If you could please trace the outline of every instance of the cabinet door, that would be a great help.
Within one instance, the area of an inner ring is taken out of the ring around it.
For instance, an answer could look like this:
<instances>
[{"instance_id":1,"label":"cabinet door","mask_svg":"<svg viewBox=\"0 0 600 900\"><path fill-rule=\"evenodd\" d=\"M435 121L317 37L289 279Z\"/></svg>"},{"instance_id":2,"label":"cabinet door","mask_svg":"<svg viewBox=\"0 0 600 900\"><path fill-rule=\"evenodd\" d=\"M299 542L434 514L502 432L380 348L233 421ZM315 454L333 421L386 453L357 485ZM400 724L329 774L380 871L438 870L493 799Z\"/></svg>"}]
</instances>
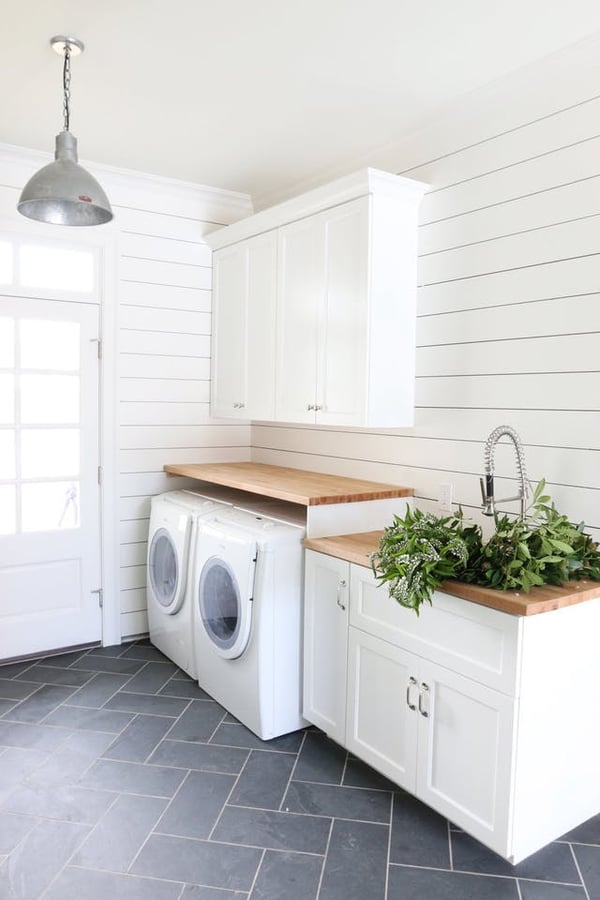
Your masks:
<instances>
[{"instance_id":1,"label":"cabinet door","mask_svg":"<svg viewBox=\"0 0 600 900\"><path fill-rule=\"evenodd\" d=\"M215 252L213 259L213 325L211 414L218 417L244 417L246 397L246 335L248 255L246 245L242 243Z\"/></svg>"},{"instance_id":2,"label":"cabinet door","mask_svg":"<svg viewBox=\"0 0 600 900\"><path fill-rule=\"evenodd\" d=\"M516 703L514 699L435 664L423 661L421 665L419 687L419 741L417 785L416 793L420 799L485 844L504 856L508 856L508 829L513 751L514 720Z\"/></svg>"},{"instance_id":3,"label":"cabinet door","mask_svg":"<svg viewBox=\"0 0 600 900\"><path fill-rule=\"evenodd\" d=\"M345 561L307 550L306 561L304 628L303 714L306 719L325 731L330 737L341 744L345 744L346 706L346 676L347 664L349 564Z\"/></svg>"},{"instance_id":4,"label":"cabinet door","mask_svg":"<svg viewBox=\"0 0 600 900\"><path fill-rule=\"evenodd\" d=\"M324 224L321 216L312 216L279 229L278 258L279 262L276 397L276 416L278 420L294 422L315 422L317 362L317 337L319 312L322 305L324 286L325 234Z\"/></svg>"},{"instance_id":5,"label":"cabinet door","mask_svg":"<svg viewBox=\"0 0 600 900\"><path fill-rule=\"evenodd\" d=\"M411 654L350 626L349 632L348 663L347 748L402 787L411 792L415 793L418 721L418 677L419 659Z\"/></svg>"},{"instance_id":6,"label":"cabinet door","mask_svg":"<svg viewBox=\"0 0 600 900\"><path fill-rule=\"evenodd\" d=\"M276 298L277 232L272 231L246 241L247 263L247 297L245 333L246 377L245 415L249 418L273 420L275 415L275 396Z\"/></svg>"},{"instance_id":7,"label":"cabinet door","mask_svg":"<svg viewBox=\"0 0 600 900\"><path fill-rule=\"evenodd\" d=\"M318 423L333 425L364 424L367 386L367 348L369 332L368 310L369 198L364 197L330 210L320 216L324 230L325 252L325 284L319 318L316 403Z\"/></svg>"}]
</instances>

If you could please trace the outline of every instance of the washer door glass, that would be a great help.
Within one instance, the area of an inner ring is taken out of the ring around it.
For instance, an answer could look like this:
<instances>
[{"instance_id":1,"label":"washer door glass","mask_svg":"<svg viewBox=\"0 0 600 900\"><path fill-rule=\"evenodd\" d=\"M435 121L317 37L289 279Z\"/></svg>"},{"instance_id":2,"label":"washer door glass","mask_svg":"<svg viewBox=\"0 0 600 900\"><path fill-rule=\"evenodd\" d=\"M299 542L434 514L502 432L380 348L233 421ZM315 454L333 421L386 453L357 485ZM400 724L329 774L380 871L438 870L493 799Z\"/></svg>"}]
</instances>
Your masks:
<instances>
[{"instance_id":1,"label":"washer door glass","mask_svg":"<svg viewBox=\"0 0 600 900\"><path fill-rule=\"evenodd\" d=\"M252 599L241 600L239 587L232 570L224 560L218 557L212 557L206 561L202 570L199 583L198 600L200 615L206 633L221 656L232 659L241 655L246 648L250 632Z\"/></svg>"},{"instance_id":2,"label":"washer door glass","mask_svg":"<svg viewBox=\"0 0 600 900\"><path fill-rule=\"evenodd\" d=\"M165 612L171 613L177 611L178 606L179 564L176 549L169 532L163 528L159 528L154 534L151 543L148 556L149 577L153 595Z\"/></svg>"}]
</instances>

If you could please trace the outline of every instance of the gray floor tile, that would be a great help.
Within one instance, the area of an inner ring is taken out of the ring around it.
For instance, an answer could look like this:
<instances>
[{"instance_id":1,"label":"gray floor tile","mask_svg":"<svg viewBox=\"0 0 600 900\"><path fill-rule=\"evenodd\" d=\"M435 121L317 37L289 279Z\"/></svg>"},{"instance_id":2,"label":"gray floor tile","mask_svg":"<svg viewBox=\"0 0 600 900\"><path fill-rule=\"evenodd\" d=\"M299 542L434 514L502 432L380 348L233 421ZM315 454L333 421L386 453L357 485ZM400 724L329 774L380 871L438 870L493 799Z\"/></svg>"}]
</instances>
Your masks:
<instances>
[{"instance_id":1,"label":"gray floor tile","mask_svg":"<svg viewBox=\"0 0 600 900\"><path fill-rule=\"evenodd\" d=\"M519 900L516 879L456 873L443 873L432 870L391 865L389 873L388 900L442 900Z\"/></svg>"},{"instance_id":2,"label":"gray floor tile","mask_svg":"<svg viewBox=\"0 0 600 900\"><path fill-rule=\"evenodd\" d=\"M0 717L7 716L9 712L15 708L18 702L19 701L0 699Z\"/></svg>"},{"instance_id":3,"label":"gray floor tile","mask_svg":"<svg viewBox=\"0 0 600 900\"><path fill-rule=\"evenodd\" d=\"M47 723L43 726L32 724L25 724L0 721L0 746L51 751L55 749L63 743L71 732L65 728L56 727L52 728L47 727Z\"/></svg>"},{"instance_id":4,"label":"gray floor tile","mask_svg":"<svg viewBox=\"0 0 600 900\"><path fill-rule=\"evenodd\" d=\"M31 816L27 816L0 811L0 855L9 854L35 826L38 822L37 818Z\"/></svg>"},{"instance_id":5,"label":"gray floor tile","mask_svg":"<svg viewBox=\"0 0 600 900\"><path fill-rule=\"evenodd\" d=\"M296 759L295 755L264 751L252 751L238 780L229 802L236 805L266 808L278 810L288 785L289 779Z\"/></svg>"},{"instance_id":6,"label":"gray floor tile","mask_svg":"<svg viewBox=\"0 0 600 900\"><path fill-rule=\"evenodd\" d=\"M394 791L398 791L398 786L363 762L349 756L344 772L342 784L346 786L362 787L364 788Z\"/></svg>"},{"instance_id":7,"label":"gray floor tile","mask_svg":"<svg viewBox=\"0 0 600 900\"><path fill-rule=\"evenodd\" d=\"M195 771L189 773L155 828L156 832L184 837L201 838L208 838L212 829L235 782L235 776Z\"/></svg>"},{"instance_id":8,"label":"gray floor tile","mask_svg":"<svg viewBox=\"0 0 600 900\"><path fill-rule=\"evenodd\" d=\"M30 661L25 661L0 665L0 678L6 679L15 677L20 675L36 664L36 660L28 660Z\"/></svg>"},{"instance_id":9,"label":"gray floor tile","mask_svg":"<svg viewBox=\"0 0 600 900\"><path fill-rule=\"evenodd\" d=\"M114 645L94 648L88 652L88 656L92 659L105 658L117 658L121 656L127 648L127 645L120 644L118 645Z\"/></svg>"},{"instance_id":10,"label":"gray floor tile","mask_svg":"<svg viewBox=\"0 0 600 900\"><path fill-rule=\"evenodd\" d=\"M282 807L291 811L338 818L359 820L389 824L391 812L391 793L364 789L292 781L285 796Z\"/></svg>"},{"instance_id":11,"label":"gray floor tile","mask_svg":"<svg viewBox=\"0 0 600 900\"><path fill-rule=\"evenodd\" d=\"M84 656L88 651L84 650L74 651L47 657L44 660L44 665L46 666L64 668L68 667L73 663Z\"/></svg>"},{"instance_id":12,"label":"gray floor tile","mask_svg":"<svg viewBox=\"0 0 600 900\"><path fill-rule=\"evenodd\" d=\"M44 820L38 823L22 841L0 870L0 897L10 900L38 900L41 894L59 872L78 845L89 832L89 826L57 821Z\"/></svg>"},{"instance_id":13,"label":"gray floor tile","mask_svg":"<svg viewBox=\"0 0 600 900\"><path fill-rule=\"evenodd\" d=\"M126 872L167 805L168 800L159 798L128 795L119 796L101 819L92 833L84 842L71 861L71 865L117 872Z\"/></svg>"},{"instance_id":14,"label":"gray floor tile","mask_svg":"<svg viewBox=\"0 0 600 900\"><path fill-rule=\"evenodd\" d=\"M249 891L262 856L262 850L246 847L236 847L224 844L188 839L156 835L151 835L132 867L134 873L187 883L203 884L208 887L219 887L235 890Z\"/></svg>"},{"instance_id":15,"label":"gray floor tile","mask_svg":"<svg viewBox=\"0 0 600 900\"><path fill-rule=\"evenodd\" d=\"M564 840L577 843L600 845L600 813L578 826L563 836L560 840Z\"/></svg>"},{"instance_id":16,"label":"gray floor tile","mask_svg":"<svg viewBox=\"0 0 600 900\"><path fill-rule=\"evenodd\" d=\"M321 854L325 852L330 826L330 820L326 818L247 808L227 806L224 811L212 835L213 840L231 843L263 847L276 850L288 850Z\"/></svg>"},{"instance_id":17,"label":"gray floor tile","mask_svg":"<svg viewBox=\"0 0 600 900\"><path fill-rule=\"evenodd\" d=\"M210 696L204 691L199 686L196 682L189 680L184 680L173 677L159 692L160 695L173 696L188 699L196 699L211 700Z\"/></svg>"},{"instance_id":18,"label":"gray floor tile","mask_svg":"<svg viewBox=\"0 0 600 900\"><path fill-rule=\"evenodd\" d=\"M127 692L154 694L158 693L162 687L166 685L176 670L176 666L166 660L163 662L149 662L135 675L131 679L127 686Z\"/></svg>"},{"instance_id":19,"label":"gray floor tile","mask_svg":"<svg viewBox=\"0 0 600 900\"><path fill-rule=\"evenodd\" d=\"M450 869L450 854L447 821L435 812L407 793L402 792L394 795L392 821L392 831L390 845L390 862L411 865Z\"/></svg>"},{"instance_id":20,"label":"gray floor tile","mask_svg":"<svg viewBox=\"0 0 600 900\"><path fill-rule=\"evenodd\" d=\"M173 796L185 776L185 771L178 769L101 759L94 763L87 773L80 781L83 786L94 789L169 798Z\"/></svg>"},{"instance_id":21,"label":"gray floor tile","mask_svg":"<svg viewBox=\"0 0 600 900\"><path fill-rule=\"evenodd\" d=\"M103 709L97 710L63 705L57 709L46 718L43 725L54 725L77 730L88 730L119 734L134 717L134 713L129 713Z\"/></svg>"},{"instance_id":22,"label":"gray floor tile","mask_svg":"<svg viewBox=\"0 0 600 900\"><path fill-rule=\"evenodd\" d=\"M210 742L230 746L245 747L249 749L257 749L286 752L297 753L303 738L303 732L296 732L272 739L268 741L263 741L240 723L235 724L223 723L216 731Z\"/></svg>"},{"instance_id":23,"label":"gray floor tile","mask_svg":"<svg viewBox=\"0 0 600 900\"><path fill-rule=\"evenodd\" d=\"M18 680L23 680L29 682L36 682L44 684L64 685L76 688L81 686L87 682L91 676L89 673L85 672L42 665L37 665L28 669L23 675L18 676Z\"/></svg>"},{"instance_id":24,"label":"gray floor tile","mask_svg":"<svg viewBox=\"0 0 600 900\"><path fill-rule=\"evenodd\" d=\"M574 844L573 849L582 874L583 880L589 895L589 900L600 900L600 848Z\"/></svg>"},{"instance_id":25,"label":"gray floor tile","mask_svg":"<svg viewBox=\"0 0 600 900\"><path fill-rule=\"evenodd\" d=\"M256 881L249 900L310 900L316 899L323 862L322 857L296 853L266 851Z\"/></svg>"},{"instance_id":26,"label":"gray floor tile","mask_svg":"<svg viewBox=\"0 0 600 900\"><path fill-rule=\"evenodd\" d=\"M222 772L228 774L239 774L247 760L249 751L239 748L220 747L192 742L176 741L169 738L162 741L149 759L148 763L212 772Z\"/></svg>"},{"instance_id":27,"label":"gray floor tile","mask_svg":"<svg viewBox=\"0 0 600 900\"><path fill-rule=\"evenodd\" d=\"M512 865L465 833L452 832L452 847L454 868L459 871L465 871L477 873L503 875L576 884L581 882L568 844L552 843L515 866Z\"/></svg>"},{"instance_id":28,"label":"gray floor tile","mask_svg":"<svg viewBox=\"0 0 600 900\"><path fill-rule=\"evenodd\" d=\"M10 748L3 751L0 758L0 804L4 801L21 782L25 778L29 776L39 766L43 764L50 758L48 753L32 749Z\"/></svg>"},{"instance_id":29,"label":"gray floor tile","mask_svg":"<svg viewBox=\"0 0 600 900\"><path fill-rule=\"evenodd\" d=\"M119 874L67 867L44 896L44 900L107 900L111 898L118 900L178 900L181 889L180 884L123 874Z\"/></svg>"},{"instance_id":30,"label":"gray floor tile","mask_svg":"<svg viewBox=\"0 0 600 900\"><path fill-rule=\"evenodd\" d=\"M519 880L519 884L522 900L587 900L587 896L584 888L580 887L563 885L550 884L546 882Z\"/></svg>"},{"instance_id":31,"label":"gray floor tile","mask_svg":"<svg viewBox=\"0 0 600 900\"><path fill-rule=\"evenodd\" d=\"M144 661L118 658L105 655L97 655L92 651L73 664L70 672L75 669L96 672L111 672L117 674L125 674L132 675L137 673L144 665Z\"/></svg>"},{"instance_id":32,"label":"gray floor tile","mask_svg":"<svg viewBox=\"0 0 600 900\"><path fill-rule=\"evenodd\" d=\"M17 787L3 803L3 809L7 811L51 819L92 825L96 823L114 801L114 794L70 785L46 786L34 784Z\"/></svg>"},{"instance_id":33,"label":"gray floor tile","mask_svg":"<svg viewBox=\"0 0 600 900\"><path fill-rule=\"evenodd\" d=\"M195 885L186 885L180 900L246 900L249 896L247 892L233 890L233 891L215 888L206 887Z\"/></svg>"},{"instance_id":34,"label":"gray floor tile","mask_svg":"<svg viewBox=\"0 0 600 900\"><path fill-rule=\"evenodd\" d=\"M137 713L158 715L176 718L184 711L189 701L171 697L132 693L127 690L116 693L105 704L104 709L111 710L117 710Z\"/></svg>"},{"instance_id":35,"label":"gray floor tile","mask_svg":"<svg viewBox=\"0 0 600 900\"><path fill-rule=\"evenodd\" d=\"M50 713L71 696L76 688L50 684L41 686L38 691L28 698L22 701L5 715L6 720L28 723L39 723Z\"/></svg>"},{"instance_id":36,"label":"gray floor tile","mask_svg":"<svg viewBox=\"0 0 600 900\"><path fill-rule=\"evenodd\" d=\"M122 658L129 658L148 661L152 661L172 664L170 660L160 651L156 648L152 646L141 644L134 644L126 649L122 654Z\"/></svg>"},{"instance_id":37,"label":"gray floor tile","mask_svg":"<svg viewBox=\"0 0 600 900\"><path fill-rule=\"evenodd\" d=\"M294 774L294 779L340 785L346 761L347 752L321 732L307 732L302 748L298 757L298 762Z\"/></svg>"},{"instance_id":38,"label":"gray floor tile","mask_svg":"<svg viewBox=\"0 0 600 900\"><path fill-rule=\"evenodd\" d=\"M388 838L389 830L387 826L371 823L340 821L334 821L331 838L325 863L321 888L319 895L319 900L383 900L385 892ZM418 900L432 899L423 893Z\"/></svg>"},{"instance_id":39,"label":"gray floor tile","mask_svg":"<svg viewBox=\"0 0 600 900\"><path fill-rule=\"evenodd\" d=\"M8 679L2 678L2 671L0 668L0 698L7 700L23 700L35 692L40 689L40 683L21 681L17 679Z\"/></svg>"},{"instance_id":40,"label":"gray floor tile","mask_svg":"<svg viewBox=\"0 0 600 900\"><path fill-rule=\"evenodd\" d=\"M160 742L172 725L172 720L161 716L141 715L135 718L114 741L103 755L105 758L118 759L133 762L144 762Z\"/></svg>"},{"instance_id":41,"label":"gray floor tile","mask_svg":"<svg viewBox=\"0 0 600 900\"><path fill-rule=\"evenodd\" d=\"M170 733L169 737L180 740L206 742L210 739L224 716L224 710L220 705L211 700L192 700L183 714Z\"/></svg>"},{"instance_id":42,"label":"gray floor tile","mask_svg":"<svg viewBox=\"0 0 600 900\"><path fill-rule=\"evenodd\" d=\"M28 784L40 784L44 786L66 784L76 782L96 759L100 756L113 740L113 735L100 732L86 731L72 733L57 751L49 755L47 761L38 766L28 775L26 780Z\"/></svg>"},{"instance_id":43,"label":"gray floor tile","mask_svg":"<svg viewBox=\"0 0 600 900\"><path fill-rule=\"evenodd\" d=\"M69 706L77 706L97 708L101 707L121 688L130 680L131 676L108 673L97 673L82 687L75 692L69 700Z\"/></svg>"}]
</instances>

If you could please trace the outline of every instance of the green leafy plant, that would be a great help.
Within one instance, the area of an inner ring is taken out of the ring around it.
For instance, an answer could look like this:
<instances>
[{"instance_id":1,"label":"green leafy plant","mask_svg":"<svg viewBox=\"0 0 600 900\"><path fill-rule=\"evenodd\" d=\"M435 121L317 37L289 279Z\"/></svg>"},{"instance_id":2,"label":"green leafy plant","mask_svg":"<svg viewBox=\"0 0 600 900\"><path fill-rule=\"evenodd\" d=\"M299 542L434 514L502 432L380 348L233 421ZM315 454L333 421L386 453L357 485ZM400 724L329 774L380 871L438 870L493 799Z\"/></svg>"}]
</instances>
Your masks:
<instances>
[{"instance_id":1,"label":"green leafy plant","mask_svg":"<svg viewBox=\"0 0 600 900\"><path fill-rule=\"evenodd\" d=\"M387 584L390 595L402 605L418 612L423 602L431 602L432 593L445 579L456 579L501 590L517 590L527 593L533 586L547 584L559 585L571 579L585 578L600 581L600 552L598 546L584 530L584 523L574 524L558 511L545 491L545 480L541 480L535 488L531 503L523 520L503 515L495 517L495 532L488 542L484 543L480 527L464 518L461 510L454 516L443 518L409 509L404 517L395 516L393 524L385 529L378 550L370 559L379 582Z\"/></svg>"}]
</instances>

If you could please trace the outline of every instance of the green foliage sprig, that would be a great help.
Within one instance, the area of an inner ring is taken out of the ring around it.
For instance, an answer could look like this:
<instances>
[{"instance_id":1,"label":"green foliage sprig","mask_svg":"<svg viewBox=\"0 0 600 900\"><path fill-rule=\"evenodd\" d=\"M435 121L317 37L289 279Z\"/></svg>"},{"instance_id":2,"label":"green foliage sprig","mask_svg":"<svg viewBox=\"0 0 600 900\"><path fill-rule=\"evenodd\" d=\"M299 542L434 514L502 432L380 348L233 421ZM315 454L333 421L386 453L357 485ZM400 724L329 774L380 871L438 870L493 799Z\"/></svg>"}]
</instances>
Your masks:
<instances>
[{"instance_id":1,"label":"green foliage sprig","mask_svg":"<svg viewBox=\"0 0 600 900\"><path fill-rule=\"evenodd\" d=\"M484 544L481 528L465 519L461 510L454 516L443 518L409 509L404 517L395 516L393 524L385 529L378 550L370 559L379 582L387 584L390 595L402 605L418 612L423 602L431 602L432 593L447 579L455 579L498 589L528 592L533 586L547 584L559 585L569 580L585 578L600 581L600 551L597 544L584 530L584 523L574 524L558 511L545 491L545 480L541 480L535 489L526 517L522 520L503 515L495 517L495 534Z\"/></svg>"}]
</instances>

